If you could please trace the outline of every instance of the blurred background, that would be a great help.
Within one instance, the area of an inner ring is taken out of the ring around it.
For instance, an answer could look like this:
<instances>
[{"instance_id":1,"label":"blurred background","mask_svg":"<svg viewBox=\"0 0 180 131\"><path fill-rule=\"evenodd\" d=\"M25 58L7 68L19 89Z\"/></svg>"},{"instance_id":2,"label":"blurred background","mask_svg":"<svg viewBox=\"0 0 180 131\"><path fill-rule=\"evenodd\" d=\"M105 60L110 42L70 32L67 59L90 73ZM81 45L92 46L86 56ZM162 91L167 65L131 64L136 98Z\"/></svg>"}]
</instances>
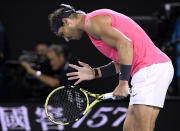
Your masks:
<instances>
[{"instance_id":1,"label":"blurred background","mask_svg":"<svg viewBox=\"0 0 180 131\"><path fill-rule=\"evenodd\" d=\"M70 4L76 8L84 11L87 13L100 8L108 8L124 14L130 17L138 23L146 32L157 46L170 57L174 65L175 71L174 79L169 87L166 99L165 109L161 111L160 116L157 121L157 125L155 130L160 131L180 130L178 123L180 120L180 49L180 2L177 0L139 0L135 1L127 0L123 0L119 1L115 0L108 1L98 0L87 1L83 0L54 0L48 1L38 0L17 0L13 1L7 0L2 0L0 3L0 130L4 131L11 130L31 130L35 131L40 130L44 131L49 130L107 130L113 129L114 131L118 130L118 131L122 130L122 125L128 105L128 98L123 101L108 101L95 107L83 120L69 127L54 125L47 120L43 105L48 94L55 88L64 85L74 84L74 81L68 81L65 74L74 70L67 65L70 63L77 64L78 60L87 63L92 67L96 67L107 64L110 60L101 54L93 45L85 34L82 39L78 41L72 41L68 43L54 35L50 30L48 19L48 15L57 8L58 8L61 3ZM78 86L94 93L103 93L112 91L118 83L118 76L115 77L84 82ZM104 114L106 113L105 117L95 117L94 114L100 109ZM38 71L41 72L42 78L38 78L33 73Z\"/></svg>"}]
</instances>

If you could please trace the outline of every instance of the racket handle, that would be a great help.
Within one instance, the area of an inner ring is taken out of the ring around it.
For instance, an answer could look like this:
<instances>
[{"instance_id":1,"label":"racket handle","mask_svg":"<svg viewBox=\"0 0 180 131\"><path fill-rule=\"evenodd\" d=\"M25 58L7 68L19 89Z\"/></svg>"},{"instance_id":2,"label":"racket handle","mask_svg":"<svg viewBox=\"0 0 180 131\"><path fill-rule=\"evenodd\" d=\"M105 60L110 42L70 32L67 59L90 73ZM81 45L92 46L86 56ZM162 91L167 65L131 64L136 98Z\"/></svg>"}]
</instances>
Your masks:
<instances>
[{"instance_id":1,"label":"racket handle","mask_svg":"<svg viewBox=\"0 0 180 131\"><path fill-rule=\"evenodd\" d=\"M104 94L103 98L104 100L109 99L115 99L115 95L114 97L112 92L110 93L108 93Z\"/></svg>"},{"instance_id":2,"label":"racket handle","mask_svg":"<svg viewBox=\"0 0 180 131\"><path fill-rule=\"evenodd\" d=\"M103 98L104 100L109 99L114 99L112 100L116 99L116 96L113 96L113 92L109 93L104 94ZM131 91L130 92L130 87L128 90L128 95L129 95Z\"/></svg>"}]
</instances>

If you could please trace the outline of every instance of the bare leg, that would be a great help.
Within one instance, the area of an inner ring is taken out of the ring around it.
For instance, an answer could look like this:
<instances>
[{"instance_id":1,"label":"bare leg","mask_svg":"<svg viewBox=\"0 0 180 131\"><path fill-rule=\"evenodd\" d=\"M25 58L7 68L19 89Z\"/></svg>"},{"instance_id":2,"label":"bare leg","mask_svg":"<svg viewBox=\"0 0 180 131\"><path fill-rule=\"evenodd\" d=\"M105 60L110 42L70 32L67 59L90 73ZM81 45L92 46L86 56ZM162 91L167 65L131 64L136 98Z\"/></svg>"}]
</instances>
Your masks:
<instances>
[{"instance_id":1,"label":"bare leg","mask_svg":"<svg viewBox=\"0 0 180 131\"><path fill-rule=\"evenodd\" d=\"M134 116L133 109L133 105L132 105L128 107L128 111L127 114L123 127L123 131L134 131Z\"/></svg>"},{"instance_id":2,"label":"bare leg","mask_svg":"<svg viewBox=\"0 0 180 131\"><path fill-rule=\"evenodd\" d=\"M151 127L150 131L153 131L154 129L156 120L159 113L160 109L156 107L154 107L153 112L151 119Z\"/></svg>"},{"instance_id":3,"label":"bare leg","mask_svg":"<svg viewBox=\"0 0 180 131\"><path fill-rule=\"evenodd\" d=\"M157 117L159 113L159 110L161 109L152 106L140 105L133 105L134 116L135 120L135 125L134 127L135 131L153 131L155 126L155 122Z\"/></svg>"}]
</instances>

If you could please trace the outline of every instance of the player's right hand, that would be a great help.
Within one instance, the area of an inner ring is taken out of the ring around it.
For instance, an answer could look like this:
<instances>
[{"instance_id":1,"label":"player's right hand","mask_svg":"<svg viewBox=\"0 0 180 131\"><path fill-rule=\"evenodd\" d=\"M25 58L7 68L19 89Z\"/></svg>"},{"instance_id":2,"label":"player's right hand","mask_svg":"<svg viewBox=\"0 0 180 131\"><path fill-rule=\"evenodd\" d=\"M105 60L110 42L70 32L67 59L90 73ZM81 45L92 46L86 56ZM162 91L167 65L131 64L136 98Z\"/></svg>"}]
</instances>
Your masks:
<instances>
[{"instance_id":1,"label":"player's right hand","mask_svg":"<svg viewBox=\"0 0 180 131\"><path fill-rule=\"evenodd\" d=\"M78 79L75 83L74 85L76 85L85 80L91 80L95 78L95 75L92 68L87 64L83 62L78 61L78 62L82 67L76 65L70 64L68 65L71 67L77 70L77 72L66 73L68 74L65 74L69 77L68 80L73 80Z\"/></svg>"},{"instance_id":2,"label":"player's right hand","mask_svg":"<svg viewBox=\"0 0 180 131\"><path fill-rule=\"evenodd\" d=\"M113 94L117 99L121 99L127 97L129 92L129 90L128 92L129 88L128 81L120 80L118 85L113 92Z\"/></svg>"}]
</instances>

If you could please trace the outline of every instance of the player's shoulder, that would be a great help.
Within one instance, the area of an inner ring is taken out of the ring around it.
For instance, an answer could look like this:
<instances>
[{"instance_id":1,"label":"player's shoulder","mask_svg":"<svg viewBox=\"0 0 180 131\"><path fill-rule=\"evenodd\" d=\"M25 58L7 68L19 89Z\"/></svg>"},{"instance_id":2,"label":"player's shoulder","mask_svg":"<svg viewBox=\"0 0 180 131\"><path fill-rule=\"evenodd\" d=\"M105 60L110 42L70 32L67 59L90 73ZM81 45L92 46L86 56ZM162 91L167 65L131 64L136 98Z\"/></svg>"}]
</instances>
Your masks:
<instances>
[{"instance_id":1,"label":"player's shoulder","mask_svg":"<svg viewBox=\"0 0 180 131\"><path fill-rule=\"evenodd\" d=\"M110 16L105 13L96 13L96 14L89 18L86 24L87 25L85 25L88 30L98 30L98 28L103 26L106 25L111 25L112 21ZM108 9L101 9L97 10L91 13L95 14L93 13L95 12L103 12L101 11L105 12L106 10L110 10Z\"/></svg>"},{"instance_id":2,"label":"player's shoulder","mask_svg":"<svg viewBox=\"0 0 180 131\"><path fill-rule=\"evenodd\" d=\"M114 12L114 11L110 9L100 9L93 11L87 14L90 16L88 20L89 21L95 22L96 24L96 21L102 21L107 18L109 18L109 15L107 15Z\"/></svg>"},{"instance_id":3,"label":"player's shoulder","mask_svg":"<svg viewBox=\"0 0 180 131\"><path fill-rule=\"evenodd\" d=\"M110 9L104 8L102 9L98 9L93 11L87 14L101 13L112 13L116 11Z\"/></svg>"}]
</instances>

